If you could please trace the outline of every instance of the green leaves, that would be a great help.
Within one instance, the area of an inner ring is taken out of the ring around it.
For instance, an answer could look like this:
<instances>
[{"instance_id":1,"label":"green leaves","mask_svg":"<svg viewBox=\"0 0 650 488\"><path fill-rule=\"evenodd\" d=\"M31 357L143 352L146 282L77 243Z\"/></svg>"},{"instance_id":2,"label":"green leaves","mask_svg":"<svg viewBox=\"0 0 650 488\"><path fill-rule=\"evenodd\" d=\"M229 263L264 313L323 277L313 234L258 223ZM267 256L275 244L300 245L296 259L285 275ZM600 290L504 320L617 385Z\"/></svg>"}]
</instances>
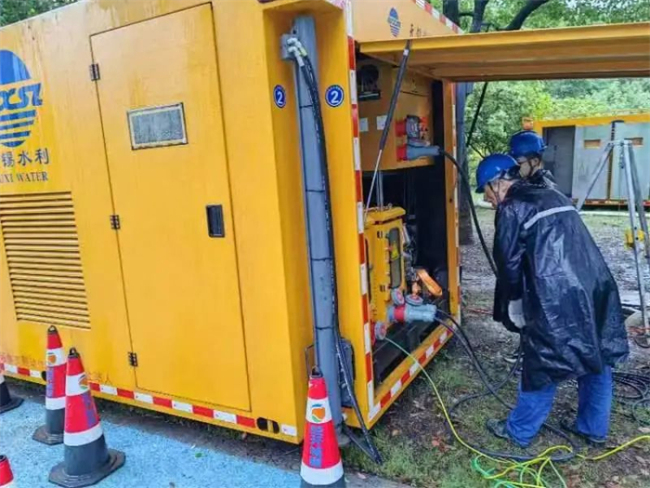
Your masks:
<instances>
[{"instance_id":1,"label":"green leaves","mask_svg":"<svg viewBox=\"0 0 650 488\"><path fill-rule=\"evenodd\" d=\"M68 4L73 3L78 0L0 0L0 26L11 24L39 14Z\"/></svg>"}]
</instances>

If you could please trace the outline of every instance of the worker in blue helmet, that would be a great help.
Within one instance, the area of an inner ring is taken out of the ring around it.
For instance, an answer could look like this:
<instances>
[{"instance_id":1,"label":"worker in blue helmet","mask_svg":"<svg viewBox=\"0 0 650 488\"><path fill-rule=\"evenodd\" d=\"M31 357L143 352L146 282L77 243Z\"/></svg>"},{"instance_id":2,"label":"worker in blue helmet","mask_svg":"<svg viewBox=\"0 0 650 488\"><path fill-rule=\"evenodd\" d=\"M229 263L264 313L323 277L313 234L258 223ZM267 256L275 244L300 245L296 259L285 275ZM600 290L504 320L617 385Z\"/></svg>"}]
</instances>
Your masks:
<instances>
[{"instance_id":1,"label":"worker in blue helmet","mask_svg":"<svg viewBox=\"0 0 650 488\"><path fill-rule=\"evenodd\" d=\"M492 434L526 448L538 433L551 410L559 383L572 379L577 380L579 393L577 418L560 423L564 428L592 443L603 443L608 433L613 392L612 367L627 357L629 350L617 285L598 248L571 201L554 188L532 183L526 179L514 178L510 169L515 163L508 155L493 155L482 160L476 172L478 189L496 209L493 255L497 269L497 282L500 289L495 297L494 319L520 333L523 352L521 381L516 405L505 420L490 419L486 425Z\"/></svg>"},{"instance_id":2,"label":"worker in blue helmet","mask_svg":"<svg viewBox=\"0 0 650 488\"><path fill-rule=\"evenodd\" d=\"M516 160L521 178L528 180L534 184L540 184L548 186L555 186L555 181L550 171L544 168L543 157L543 153L546 148L543 138L538 134L531 130L525 130L517 133L512 136L509 143L510 149L509 154Z\"/></svg>"}]
</instances>

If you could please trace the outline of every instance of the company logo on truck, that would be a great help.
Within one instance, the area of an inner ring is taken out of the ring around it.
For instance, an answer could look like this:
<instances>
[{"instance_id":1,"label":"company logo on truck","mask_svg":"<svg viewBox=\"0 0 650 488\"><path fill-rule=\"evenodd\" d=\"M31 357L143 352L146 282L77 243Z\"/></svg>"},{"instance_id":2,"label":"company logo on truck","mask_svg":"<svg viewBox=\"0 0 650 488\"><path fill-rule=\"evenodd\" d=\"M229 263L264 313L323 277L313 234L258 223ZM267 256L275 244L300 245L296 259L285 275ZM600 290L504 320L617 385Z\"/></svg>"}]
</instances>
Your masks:
<instances>
[{"instance_id":1,"label":"company logo on truck","mask_svg":"<svg viewBox=\"0 0 650 488\"><path fill-rule=\"evenodd\" d=\"M37 115L37 108L43 105L41 93L41 82L34 82L24 62L13 52L6 50L0 50L0 144L9 148L16 148L23 144L29 136Z\"/></svg>"}]
</instances>

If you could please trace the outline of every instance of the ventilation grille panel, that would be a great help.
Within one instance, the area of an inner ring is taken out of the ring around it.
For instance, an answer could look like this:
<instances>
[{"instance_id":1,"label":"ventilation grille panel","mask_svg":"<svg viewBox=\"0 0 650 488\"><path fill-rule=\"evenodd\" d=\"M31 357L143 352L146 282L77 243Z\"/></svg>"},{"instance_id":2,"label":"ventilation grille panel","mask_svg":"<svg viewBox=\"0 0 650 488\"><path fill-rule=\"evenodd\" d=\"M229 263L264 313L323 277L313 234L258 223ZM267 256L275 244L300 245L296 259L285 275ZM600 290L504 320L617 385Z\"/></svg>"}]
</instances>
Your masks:
<instances>
[{"instance_id":1,"label":"ventilation grille panel","mask_svg":"<svg viewBox=\"0 0 650 488\"><path fill-rule=\"evenodd\" d=\"M0 195L0 221L15 309L18 320L45 324L89 328L89 316L72 198L70 192L11 195Z\"/></svg>"}]
</instances>

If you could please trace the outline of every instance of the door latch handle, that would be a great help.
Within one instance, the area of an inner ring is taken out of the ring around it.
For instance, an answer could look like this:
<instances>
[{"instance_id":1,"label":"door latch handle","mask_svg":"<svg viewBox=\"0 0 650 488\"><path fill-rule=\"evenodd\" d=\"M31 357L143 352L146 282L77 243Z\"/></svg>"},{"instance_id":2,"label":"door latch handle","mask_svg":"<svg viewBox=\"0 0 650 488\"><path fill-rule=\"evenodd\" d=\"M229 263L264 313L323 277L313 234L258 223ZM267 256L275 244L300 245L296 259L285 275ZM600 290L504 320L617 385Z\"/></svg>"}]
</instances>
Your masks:
<instances>
[{"instance_id":1,"label":"door latch handle","mask_svg":"<svg viewBox=\"0 0 650 488\"><path fill-rule=\"evenodd\" d=\"M225 238L225 232L223 216L223 210L222 205L207 205L206 208L208 229L208 233L210 237L215 238Z\"/></svg>"}]
</instances>

